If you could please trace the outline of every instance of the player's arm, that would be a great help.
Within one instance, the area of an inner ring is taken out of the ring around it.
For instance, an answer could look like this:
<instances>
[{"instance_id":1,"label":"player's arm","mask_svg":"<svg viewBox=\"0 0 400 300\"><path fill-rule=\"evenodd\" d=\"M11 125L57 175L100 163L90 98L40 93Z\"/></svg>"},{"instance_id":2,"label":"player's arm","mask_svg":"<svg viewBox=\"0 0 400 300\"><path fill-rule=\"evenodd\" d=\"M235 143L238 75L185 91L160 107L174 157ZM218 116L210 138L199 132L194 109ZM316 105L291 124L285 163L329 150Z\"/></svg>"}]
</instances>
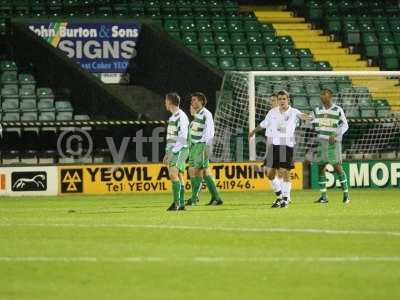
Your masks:
<instances>
[{"instance_id":1,"label":"player's arm","mask_svg":"<svg viewBox=\"0 0 400 300\"><path fill-rule=\"evenodd\" d=\"M341 137L346 133L349 128L347 119L342 108L340 108L339 117L339 121L338 126L336 131L336 135Z\"/></svg>"},{"instance_id":2,"label":"player's arm","mask_svg":"<svg viewBox=\"0 0 400 300\"><path fill-rule=\"evenodd\" d=\"M213 119L211 113L205 115L205 122L203 134L201 140L200 138L200 142L204 142L208 147L211 147L214 135L214 124Z\"/></svg>"},{"instance_id":3,"label":"player's arm","mask_svg":"<svg viewBox=\"0 0 400 300\"><path fill-rule=\"evenodd\" d=\"M179 151L186 145L187 141L188 130L189 122L187 118L181 117L180 118L180 125L178 133L177 139L172 149L173 154L174 153L176 153Z\"/></svg>"},{"instance_id":4,"label":"player's arm","mask_svg":"<svg viewBox=\"0 0 400 300\"><path fill-rule=\"evenodd\" d=\"M268 128L270 125L270 113L268 112L267 116L265 118L256 128L249 132L249 138L253 137L255 134L256 133Z\"/></svg>"},{"instance_id":5,"label":"player's arm","mask_svg":"<svg viewBox=\"0 0 400 300\"><path fill-rule=\"evenodd\" d=\"M296 109L297 112L296 113L297 117L301 120L307 122L311 122L313 119L312 115L308 113L304 113Z\"/></svg>"}]
</instances>

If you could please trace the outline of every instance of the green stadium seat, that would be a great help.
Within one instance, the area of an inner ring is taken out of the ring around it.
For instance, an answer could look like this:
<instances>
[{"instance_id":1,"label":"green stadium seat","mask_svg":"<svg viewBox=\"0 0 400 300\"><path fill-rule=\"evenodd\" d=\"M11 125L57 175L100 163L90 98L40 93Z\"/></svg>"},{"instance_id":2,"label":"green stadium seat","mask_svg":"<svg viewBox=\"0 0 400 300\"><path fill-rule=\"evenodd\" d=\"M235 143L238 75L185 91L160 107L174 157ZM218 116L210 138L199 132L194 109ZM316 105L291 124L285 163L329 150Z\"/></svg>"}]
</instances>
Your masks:
<instances>
[{"instance_id":1,"label":"green stadium seat","mask_svg":"<svg viewBox=\"0 0 400 300\"><path fill-rule=\"evenodd\" d=\"M242 32L244 31L243 24L241 20L231 20L227 22L227 26L230 32Z\"/></svg>"},{"instance_id":2,"label":"green stadium seat","mask_svg":"<svg viewBox=\"0 0 400 300\"><path fill-rule=\"evenodd\" d=\"M169 31L167 32L180 31L179 22L177 19L166 19L164 22L164 27L163 25L164 30Z\"/></svg>"},{"instance_id":3,"label":"green stadium seat","mask_svg":"<svg viewBox=\"0 0 400 300\"><path fill-rule=\"evenodd\" d=\"M55 113L54 111L41 111L39 114L39 121L54 121L56 120Z\"/></svg>"},{"instance_id":4,"label":"green stadium seat","mask_svg":"<svg viewBox=\"0 0 400 300\"><path fill-rule=\"evenodd\" d=\"M236 32L235 32L231 34L231 43L234 45L247 45L247 40L244 33Z\"/></svg>"},{"instance_id":5,"label":"green stadium seat","mask_svg":"<svg viewBox=\"0 0 400 300\"><path fill-rule=\"evenodd\" d=\"M20 106L21 110L26 111L36 111L36 99L32 99L32 98L30 99L22 99L20 103Z\"/></svg>"},{"instance_id":6,"label":"green stadium seat","mask_svg":"<svg viewBox=\"0 0 400 300\"><path fill-rule=\"evenodd\" d=\"M271 23L263 23L259 25L260 32L265 33L273 33L275 36L275 29Z\"/></svg>"},{"instance_id":7,"label":"green stadium seat","mask_svg":"<svg viewBox=\"0 0 400 300\"><path fill-rule=\"evenodd\" d=\"M219 67L223 70L235 70L236 68L235 63L233 57L223 57L219 58Z\"/></svg>"},{"instance_id":8,"label":"green stadium seat","mask_svg":"<svg viewBox=\"0 0 400 300\"><path fill-rule=\"evenodd\" d=\"M255 32L247 32L247 40L249 45L263 45L263 35L262 37L261 33L257 32L253 31Z\"/></svg>"},{"instance_id":9,"label":"green stadium seat","mask_svg":"<svg viewBox=\"0 0 400 300\"><path fill-rule=\"evenodd\" d=\"M297 58L285 58L284 61L284 66L287 71L299 71L300 69L299 59Z\"/></svg>"},{"instance_id":10,"label":"green stadium seat","mask_svg":"<svg viewBox=\"0 0 400 300\"><path fill-rule=\"evenodd\" d=\"M214 41L213 36L211 32L200 32L199 35L199 40L198 40L200 45L213 45L214 43Z\"/></svg>"},{"instance_id":11,"label":"green stadium seat","mask_svg":"<svg viewBox=\"0 0 400 300\"><path fill-rule=\"evenodd\" d=\"M38 115L37 111L22 111L20 118L21 121L29 122L30 121L37 121L38 119Z\"/></svg>"},{"instance_id":12,"label":"green stadium seat","mask_svg":"<svg viewBox=\"0 0 400 300\"><path fill-rule=\"evenodd\" d=\"M369 107L361 108L360 111L360 116L363 118L375 118L376 116L376 112L374 107L372 106L373 107Z\"/></svg>"},{"instance_id":13,"label":"green stadium seat","mask_svg":"<svg viewBox=\"0 0 400 300\"><path fill-rule=\"evenodd\" d=\"M308 83L305 85L305 89L308 96L317 96L319 100L320 91L320 87L319 84Z\"/></svg>"},{"instance_id":14,"label":"green stadium seat","mask_svg":"<svg viewBox=\"0 0 400 300\"><path fill-rule=\"evenodd\" d=\"M196 27L199 32L210 32L212 31L212 27L210 22L207 20L198 19L197 21L196 19Z\"/></svg>"},{"instance_id":15,"label":"green stadium seat","mask_svg":"<svg viewBox=\"0 0 400 300\"><path fill-rule=\"evenodd\" d=\"M16 61L4 60L2 61L0 61L0 71L3 72L13 71L17 71L17 66L15 62Z\"/></svg>"},{"instance_id":16,"label":"green stadium seat","mask_svg":"<svg viewBox=\"0 0 400 300\"><path fill-rule=\"evenodd\" d=\"M386 70L398 70L400 66L399 59L398 57L383 57L382 60L381 66Z\"/></svg>"},{"instance_id":17,"label":"green stadium seat","mask_svg":"<svg viewBox=\"0 0 400 300\"><path fill-rule=\"evenodd\" d=\"M246 45L234 45L233 48L233 52L236 58L237 57L250 57L251 53L250 54Z\"/></svg>"},{"instance_id":18,"label":"green stadium seat","mask_svg":"<svg viewBox=\"0 0 400 300\"><path fill-rule=\"evenodd\" d=\"M182 40L185 45L197 45L197 39L198 41L197 33L195 32L184 32L182 36Z\"/></svg>"},{"instance_id":19,"label":"green stadium seat","mask_svg":"<svg viewBox=\"0 0 400 300\"><path fill-rule=\"evenodd\" d=\"M79 121L86 121L90 120L90 116L88 115L74 115L74 120Z\"/></svg>"},{"instance_id":20,"label":"green stadium seat","mask_svg":"<svg viewBox=\"0 0 400 300\"><path fill-rule=\"evenodd\" d=\"M265 57L266 55L263 46L259 45L252 45L248 48L250 49L250 53L251 57Z\"/></svg>"},{"instance_id":21,"label":"green stadium seat","mask_svg":"<svg viewBox=\"0 0 400 300\"><path fill-rule=\"evenodd\" d=\"M313 21L321 20L322 18L323 12L321 3L317 1L307 1L306 4L306 8L307 16Z\"/></svg>"},{"instance_id":22,"label":"green stadium seat","mask_svg":"<svg viewBox=\"0 0 400 300\"><path fill-rule=\"evenodd\" d=\"M217 47L217 55L220 57L233 57L234 55L230 45L221 45Z\"/></svg>"},{"instance_id":23,"label":"green stadium seat","mask_svg":"<svg viewBox=\"0 0 400 300\"><path fill-rule=\"evenodd\" d=\"M387 20L379 20L381 21L377 21L373 22L375 23L375 28L378 33L385 32L389 32L391 31L391 27L389 25L386 21Z\"/></svg>"},{"instance_id":24,"label":"green stadium seat","mask_svg":"<svg viewBox=\"0 0 400 300\"><path fill-rule=\"evenodd\" d=\"M352 107L350 108L346 110L345 109L345 114L347 118L359 118L360 116L360 111L358 107Z\"/></svg>"},{"instance_id":25,"label":"green stadium seat","mask_svg":"<svg viewBox=\"0 0 400 300\"><path fill-rule=\"evenodd\" d=\"M284 71L285 69L285 68L280 58L268 58L268 66L269 70L274 71Z\"/></svg>"},{"instance_id":26,"label":"green stadium seat","mask_svg":"<svg viewBox=\"0 0 400 300\"><path fill-rule=\"evenodd\" d=\"M2 121L7 121L11 122L20 121L20 113L18 112L7 112L5 113L4 113L2 117Z\"/></svg>"},{"instance_id":27,"label":"green stadium seat","mask_svg":"<svg viewBox=\"0 0 400 300\"><path fill-rule=\"evenodd\" d=\"M383 45L385 46L381 46L381 56L386 58L387 57L397 57L397 52L395 46L391 45Z\"/></svg>"},{"instance_id":28,"label":"green stadium seat","mask_svg":"<svg viewBox=\"0 0 400 300\"><path fill-rule=\"evenodd\" d=\"M196 24L193 19L188 19L186 20L181 20L179 29L180 27L181 32L192 32L196 31Z\"/></svg>"},{"instance_id":29,"label":"green stadium seat","mask_svg":"<svg viewBox=\"0 0 400 300\"><path fill-rule=\"evenodd\" d=\"M317 70L322 71L332 71L333 69L329 62L327 61L317 61L315 62L317 69Z\"/></svg>"},{"instance_id":30,"label":"green stadium seat","mask_svg":"<svg viewBox=\"0 0 400 300\"><path fill-rule=\"evenodd\" d=\"M362 33L371 32L375 32L375 28L373 23L370 21L361 21L359 22L360 26L360 29Z\"/></svg>"},{"instance_id":31,"label":"green stadium seat","mask_svg":"<svg viewBox=\"0 0 400 300\"><path fill-rule=\"evenodd\" d=\"M266 61L264 57L252 57L251 61L252 63L253 69L257 71L266 70L268 69L268 66Z\"/></svg>"},{"instance_id":32,"label":"green stadium seat","mask_svg":"<svg viewBox=\"0 0 400 300\"><path fill-rule=\"evenodd\" d=\"M55 111L54 102L54 100L50 99L41 99L37 104L38 110L41 111Z\"/></svg>"},{"instance_id":33,"label":"green stadium seat","mask_svg":"<svg viewBox=\"0 0 400 300\"><path fill-rule=\"evenodd\" d=\"M302 84L290 84L289 91L289 92L291 95L302 96L306 97L307 95L306 91L303 86Z\"/></svg>"},{"instance_id":34,"label":"green stadium seat","mask_svg":"<svg viewBox=\"0 0 400 300\"><path fill-rule=\"evenodd\" d=\"M43 99L52 99L54 102L54 94L51 88L38 88L36 91L37 98L40 100Z\"/></svg>"},{"instance_id":35,"label":"green stadium seat","mask_svg":"<svg viewBox=\"0 0 400 300\"><path fill-rule=\"evenodd\" d=\"M22 73L18 75L18 81L20 86L33 86L33 88L36 84L36 81L33 75L29 74Z\"/></svg>"},{"instance_id":36,"label":"green stadium seat","mask_svg":"<svg viewBox=\"0 0 400 300\"><path fill-rule=\"evenodd\" d=\"M7 99L4 99L1 105L1 107L2 111L9 112L15 111L19 111L19 100L14 98L15 99L9 98L5 98Z\"/></svg>"},{"instance_id":37,"label":"green stadium seat","mask_svg":"<svg viewBox=\"0 0 400 300\"><path fill-rule=\"evenodd\" d=\"M201 52L202 56L207 57L212 57L217 56L214 45L203 45L201 48Z\"/></svg>"},{"instance_id":38,"label":"green stadium seat","mask_svg":"<svg viewBox=\"0 0 400 300\"><path fill-rule=\"evenodd\" d=\"M303 58L301 59L300 60L300 66L301 70L306 71L314 71L316 70L316 66L313 60L314 59L308 58Z\"/></svg>"},{"instance_id":39,"label":"green stadium seat","mask_svg":"<svg viewBox=\"0 0 400 300\"><path fill-rule=\"evenodd\" d=\"M293 107L301 110L308 109L309 107L309 105L308 100L306 96L299 96L291 94L292 95L292 99Z\"/></svg>"},{"instance_id":40,"label":"green stadium seat","mask_svg":"<svg viewBox=\"0 0 400 300\"><path fill-rule=\"evenodd\" d=\"M19 98L22 99L34 99L36 100L35 88L31 86L22 86L19 90Z\"/></svg>"},{"instance_id":41,"label":"green stadium seat","mask_svg":"<svg viewBox=\"0 0 400 300\"><path fill-rule=\"evenodd\" d=\"M280 58L281 56L280 52L280 48L275 46L266 46L265 49L265 53L266 57L271 58Z\"/></svg>"},{"instance_id":42,"label":"green stadium seat","mask_svg":"<svg viewBox=\"0 0 400 300\"><path fill-rule=\"evenodd\" d=\"M341 21L339 17L334 15L333 16L331 15L332 16L328 16L325 18L325 22L327 29L328 33L335 34L337 34L341 32L342 30L342 25Z\"/></svg>"},{"instance_id":43,"label":"green stadium seat","mask_svg":"<svg viewBox=\"0 0 400 300\"><path fill-rule=\"evenodd\" d=\"M61 121L68 121L73 120L73 112L63 111L56 113L56 120Z\"/></svg>"},{"instance_id":44,"label":"green stadium seat","mask_svg":"<svg viewBox=\"0 0 400 300\"><path fill-rule=\"evenodd\" d=\"M249 20L244 22L244 28L246 32L258 32L260 27L260 23L258 21L254 20Z\"/></svg>"},{"instance_id":45,"label":"green stadium seat","mask_svg":"<svg viewBox=\"0 0 400 300\"><path fill-rule=\"evenodd\" d=\"M297 53L295 49L291 47L282 47L281 50L281 56L284 58L295 58L297 57Z\"/></svg>"},{"instance_id":46,"label":"green stadium seat","mask_svg":"<svg viewBox=\"0 0 400 300\"><path fill-rule=\"evenodd\" d=\"M357 24L349 22L344 24L343 33L344 31L344 40L345 44L350 45L356 45L360 43L361 41L361 37L360 30Z\"/></svg>"},{"instance_id":47,"label":"green stadium seat","mask_svg":"<svg viewBox=\"0 0 400 300\"><path fill-rule=\"evenodd\" d=\"M300 48L296 49L297 56L301 59L304 58L313 58L313 54L312 54L310 49L308 48Z\"/></svg>"},{"instance_id":48,"label":"green stadium seat","mask_svg":"<svg viewBox=\"0 0 400 300\"><path fill-rule=\"evenodd\" d=\"M15 71L5 71L7 72L3 72L1 76L0 81L4 88L5 87L7 86L12 87L18 87L18 81L17 72Z\"/></svg>"},{"instance_id":49,"label":"green stadium seat","mask_svg":"<svg viewBox=\"0 0 400 300\"><path fill-rule=\"evenodd\" d=\"M317 107L321 105L320 97L319 95L320 91L318 91L318 95L310 96L309 97L309 105L313 108Z\"/></svg>"},{"instance_id":50,"label":"green stadium seat","mask_svg":"<svg viewBox=\"0 0 400 300\"><path fill-rule=\"evenodd\" d=\"M291 37L289 36L278 36L277 39L280 46L284 46L293 47L294 43Z\"/></svg>"},{"instance_id":51,"label":"green stadium seat","mask_svg":"<svg viewBox=\"0 0 400 300\"><path fill-rule=\"evenodd\" d=\"M215 44L219 45L223 45L230 44L230 40L229 35L227 32L216 32L214 38Z\"/></svg>"},{"instance_id":52,"label":"green stadium seat","mask_svg":"<svg viewBox=\"0 0 400 300\"><path fill-rule=\"evenodd\" d=\"M276 36L269 34L263 34L263 42L265 46L278 46L279 41L278 40Z\"/></svg>"},{"instance_id":53,"label":"green stadium seat","mask_svg":"<svg viewBox=\"0 0 400 300\"><path fill-rule=\"evenodd\" d=\"M378 40L380 45L393 45L395 44L394 41L392 34L387 32L383 32L378 34Z\"/></svg>"},{"instance_id":54,"label":"green stadium seat","mask_svg":"<svg viewBox=\"0 0 400 300\"><path fill-rule=\"evenodd\" d=\"M4 86L1 90L1 97L2 99L9 98L13 98L18 99L19 95L18 94L18 87L16 86Z\"/></svg>"},{"instance_id":55,"label":"green stadium seat","mask_svg":"<svg viewBox=\"0 0 400 300\"><path fill-rule=\"evenodd\" d=\"M57 100L59 101L55 101L55 108L57 112L73 112L73 108L71 103L70 101L62 100Z\"/></svg>"},{"instance_id":56,"label":"green stadium seat","mask_svg":"<svg viewBox=\"0 0 400 300\"><path fill-rule=\"evenodd\" d=\"M237 58L236 61L236 66L238 70L243 71L250 71L252 68L252 64L251 66L250 59L248 58Z\"/></svg>"},{"instance_id":57,"label":"green stadium seat","mask_svg":"<svg viewBox=\"0 0 400 300\"><path fill-rule=\"evenodd\" d=\"M214 20L212 23L212 30L215 32L226 32L228 31L228 27L225 22L226 21L220 20Z\"/></svg>"}]
</instances>

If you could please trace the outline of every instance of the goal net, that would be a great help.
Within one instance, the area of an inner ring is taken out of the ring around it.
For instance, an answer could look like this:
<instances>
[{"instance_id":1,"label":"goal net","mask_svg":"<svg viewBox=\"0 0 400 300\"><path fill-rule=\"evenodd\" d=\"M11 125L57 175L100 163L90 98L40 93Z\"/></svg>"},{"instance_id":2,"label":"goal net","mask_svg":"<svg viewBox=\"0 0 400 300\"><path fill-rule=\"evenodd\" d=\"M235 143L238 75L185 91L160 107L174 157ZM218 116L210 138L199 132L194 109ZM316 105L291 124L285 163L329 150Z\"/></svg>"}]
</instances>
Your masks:
<instances>
[{"instance_id":1,"label":"goal net","mask_svg":"<svg viewBox=\"0 0 400 300\"><path fill-rule=\"evenodd\" d=\"M338 71L293 72L281 71L268 71L266 72L226 72L218 98L217 108L215 114L215 134L213 148L214 160L223 161L234 161L261 160L265 157L266 147L266 141L263 132L248 140L248 133L262 121L271 108L270 97L274 92L285 90L290 94L292 106L303 112L311 112L315 107L320 105L320 91L324 88L330 89L334 94L333 101L344 109L350 127L343 140L343 147L344 157L353 159L376 158L385 154L395 156L400 149L400 120L398 112L400 108L400 72ZM312 160L316 146L316 133L311 124L299 122L295 135L296 142L295 151L295 159L299 161Z\"/></svg>"}]
</instances>

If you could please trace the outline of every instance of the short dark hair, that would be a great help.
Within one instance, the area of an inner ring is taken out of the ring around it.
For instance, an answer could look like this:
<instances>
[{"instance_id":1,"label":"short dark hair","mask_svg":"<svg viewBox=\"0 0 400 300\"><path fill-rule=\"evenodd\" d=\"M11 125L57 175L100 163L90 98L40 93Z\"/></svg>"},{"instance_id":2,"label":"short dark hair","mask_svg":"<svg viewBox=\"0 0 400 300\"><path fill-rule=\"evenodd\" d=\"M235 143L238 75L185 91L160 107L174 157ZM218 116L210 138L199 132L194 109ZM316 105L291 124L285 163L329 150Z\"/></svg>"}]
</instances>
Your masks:
<instances>
[{"instance_id":1,"label":"short dark hair","mask_svg":"<svg viewBox=\"0 0 400 300\"><path fill-rule=\"evenodd\" d=\"M201 101L203 106L206 106L207 102L207 99L204 93L198 92L194 92L196 93L192 93L191 96L191 97L195 97L199 100Z\"/></svg>"},{"instance_id":2,"label":"short dark hair","mask_svg":"<svg viewBox=\"0 0 400 300\"><path fill-rule=\"evenodd\" d=\"M322 88L320 94L329 94L331 97L333 94L333 93L331 89L327 88L323 88L323 90Z\"/></svg>"},{"instance_id":3,"label":"short dark hair","mask_svg":"<svg viewBox=\"0 0 400 300\"><path fill-rule=\"evenodd\" d=\"M290 100L290 96L289 93L285 90L280 90L282 91L277 92L277 96L281 96L286 95Z\"/></svg>"},{"instance_id":4,"label":"short dark hair","mask_svg":"<svg viewBox=\"0 0 400 300\"><path fill-rule=\"evenodd\" d=\"M271 97L277 97L278 96L277 92L273 92L270 96Z\"/></svg>"},{"instance_id":5,"label":"short dark hair","mask_svg":"<svg viewBox=\"0 0 400 300\"><path fill-rule=\"evenodd\" d=\"M167 100L171 102L172 104L176 106L180 106L180 97L176 92L172 92L167 94L165 95L167 96L165 96Z\"/></svg>"}]
</instances>

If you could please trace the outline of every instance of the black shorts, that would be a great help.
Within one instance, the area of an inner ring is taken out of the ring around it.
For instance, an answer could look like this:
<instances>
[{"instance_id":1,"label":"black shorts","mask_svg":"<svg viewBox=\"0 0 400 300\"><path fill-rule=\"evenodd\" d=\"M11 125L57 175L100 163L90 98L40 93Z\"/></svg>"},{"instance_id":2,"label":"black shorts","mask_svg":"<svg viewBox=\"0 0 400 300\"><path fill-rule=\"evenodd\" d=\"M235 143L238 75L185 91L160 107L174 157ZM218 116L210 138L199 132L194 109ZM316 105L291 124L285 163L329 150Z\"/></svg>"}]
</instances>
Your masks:
<instances>
[{"instance_id":1,"label":"black shorts","mask_svg":"<svg viewBox=\"0 0 400 300\"><path fill-rule=\"evenodd\" d=\"M267 151L265 160L264 165L270 168L278 169L281 168L289 170L294 169L293 156L293 147L291 147L283 145L282 146L278 145L268 145L267 147Z\"/></svg>"}]
</instances>

